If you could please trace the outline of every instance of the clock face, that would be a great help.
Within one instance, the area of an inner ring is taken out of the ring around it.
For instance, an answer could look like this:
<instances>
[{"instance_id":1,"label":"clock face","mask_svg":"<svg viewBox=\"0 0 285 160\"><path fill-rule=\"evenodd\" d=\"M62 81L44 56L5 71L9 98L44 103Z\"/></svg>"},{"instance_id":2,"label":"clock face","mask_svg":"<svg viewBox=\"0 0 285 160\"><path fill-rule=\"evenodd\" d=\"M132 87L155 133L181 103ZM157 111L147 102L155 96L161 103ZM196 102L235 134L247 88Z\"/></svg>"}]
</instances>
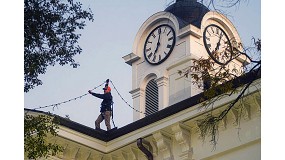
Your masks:
<instances>
[{"instance_id":1,"label":"clock face","mask_svg":"<svg viewBox=\"0 0 285 160\"><path fill-rule=\"evenodd\" d=\"M231 61L232 59L232 49L229 37L228 36L224 30L220 27L214 24L211 24L206 27L204 31L203 36L204 45L210 57L217 63L221 65L225 65Z\"/></svg>"},{"instance_id":2,"label":"clock face","mask_svg":"<svg viewBox=\"0 0 285 160\"><path fill-rule=\"evenodd\" d=\"M148 63L149 62L151 64L156 65L161 63L167 59L171 53L175 45L175 33L172 27L166 24L164 24L157 27L151 31L146 40L144 46L144 56Z\"/></svg>"}]
</instances>

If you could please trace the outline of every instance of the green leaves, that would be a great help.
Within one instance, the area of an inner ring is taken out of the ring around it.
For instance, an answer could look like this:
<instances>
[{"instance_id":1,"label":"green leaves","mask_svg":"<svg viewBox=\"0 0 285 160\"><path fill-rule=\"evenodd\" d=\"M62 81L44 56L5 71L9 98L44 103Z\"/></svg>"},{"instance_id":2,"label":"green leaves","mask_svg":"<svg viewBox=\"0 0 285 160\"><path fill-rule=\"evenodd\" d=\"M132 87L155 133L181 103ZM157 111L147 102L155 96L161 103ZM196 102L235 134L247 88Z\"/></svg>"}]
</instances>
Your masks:
<instances>
[{"instance_id":1,"label":"green leaves","mask_svg":"<svg viewBox=\"0 0 285 160\"><path fill-rule=\"evenodd\" d=\"M64 65L69 64L75 68L80 65L72 58L76 55L82 53L82 48L78 45L78 41L81 35L75 32L79 29L84 29L85 25L85 20L93 21L93 15L90 9L86 10L82 10L82 4L78 2L73 2L73 0L64 1L58 0L45 0L41 1L33 0L25 0L24 3L24 58L24 91L27 92L35 87L35 86L42 85L42 81L38 77L39 74L45 74L47 66L57 64Z\"/></svg>"},{"instance_id":2,"label":"green leaves","mask_svg":"<svg viewBox=\"0 0 285 160\"><path fill-rule=\"evenodd\" d=\"M198 101L202 103L202 107L208 108L214 105L215 102L224 97L237 93L240 95L236 98L233 102L229 103L225 109L217 115L213 115L213 112L211 112L201 119L197 121L200 131L200 135L203 140L209 135L211 139L210 141L214 147L217 143L217 136L219 127L219 122L222 120L226 120L225 118L228 113L243 96L245 92L254 80L252 80L243 86L241 90L234 86L233 80L238 77L244 75L247 66L237 65L236 63L239 56L245 56L253 67L250 70L251 73L255 69L259 70L253 75L257 76L261 66L261 60L254 60L253 57L258 57L261 53L261 39L255 40L254 38L254 48L253 46L254 55L250 56L249 53L252 48L244 49L246 51L241 53L240 49L243 49L242 44L237 42L233 39L230 43L233 48L231 54L233 58L229 61L228 65L219 65L212 59L210 57L206 58L192 59L192 65L188 67L183 70L179 70L178 74L186 77L191 76L191 82L199 88L204 90L203 94L204 96ZM218 59L220 57L214 57Z\"/></svg>"},{"instance_id":3,"label":"green leaves","mask_svg":"<svg viewBox=\"0 0 285 160\"><path fill-rule=\"evenodd\" d=\"M56 144L48 143L47 141L47 137L50 136L57 136L57 132L56 129L58 129L58 125L55 120L54 122L54 117L46 115L40 115L36 116L25 114L24 119L24 150L27 155L28 159L34 159L42 157L47 157L48 155L49 154L54 155L63 150L64 149L60 146Z\"/></svg>"}]
</instances>

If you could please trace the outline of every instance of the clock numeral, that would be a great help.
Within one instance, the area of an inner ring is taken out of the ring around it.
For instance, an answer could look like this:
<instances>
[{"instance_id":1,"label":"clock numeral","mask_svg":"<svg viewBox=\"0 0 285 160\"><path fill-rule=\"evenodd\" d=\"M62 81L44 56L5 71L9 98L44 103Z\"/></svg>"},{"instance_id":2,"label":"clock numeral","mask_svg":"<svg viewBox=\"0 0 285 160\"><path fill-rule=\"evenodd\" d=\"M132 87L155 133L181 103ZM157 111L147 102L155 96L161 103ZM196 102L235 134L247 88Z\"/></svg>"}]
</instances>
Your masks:
<instances>
[{"instance_id":1,"label":"clock numeral","mask_svg":"<svg viewBox=\"0 0 285 160\"><path fill-rule=\"evenodd\" d=\"M164 52L165 55L168 55L166 54L168 53Z\"/></svg>"},{"instance_id":2,"label":"clock numeral","mask_svg":"<svg viewBox=\"0 0 285 160\"><path fill-rule=\"evenodd\" d=\"M161 59L161 55L159 55L159 62Z\"/></svg>"},{"instance_id":3,"label":"clock numeral","mask_svg":"<svg viewBox=\"0 0 285 160\"><path fill-rule=\"evenodd\" d=\"M148 48L147 50L146 48L146 52L150 51L151 49L152 48Z\"/></svg>"},{"instance_id":4,"label":"clock numeral","mask_svg":"<svg viewBox=\"0 0 285 160\"><path fill-rule=\"evenodd\" d=\"M167 45L167 48L171 48L173 46L171 45Z\"/></svg>"},{"instance_id":5,"label":"clock numeral","mask_svg":"<svg viewBox=\"0 0 285 160\"><path fill-rule=\"evenodd\" d=\"M156 37L154 33L152 33L153 38L155 38Z\"/></svg>"},{"instance_id":6,"label":"clock numeral","mask_svg":"<svg viewBox=\"0 0 285 160\"><path fill-rule=\"evenodd\" d=\"M214 33L214 31L213 27L211 27L212 33Z\"/></svg>"},{"instance_id":7,"label":"clock numeral","mask_svg":"<svg viewBox=\"0 0 285 160\"><path fill-rule=\"evenodd\" d=\"M161 28L158 28L158 34L161 34Z\"/></svg>"},{"instance_id":8,"label":"clock numeral","mask_svg":"<svg viewBox=\"0 0 285 160\"><path fill-rule=\"evenodd\" d=\"M152 52L147 56L148 58L149 60L151 58L153 53Z\"/></svg>"},{"instance_id":9,"label":"clock numeral","mask_svg":"<svg viewBox=\"0 0 285 160\"><path fill-rule=\"evenodd\" d=\"M210 34L209 30L207 30L208 35L211 36L211 32Z\"/></svg>"},{"instance_id":10,"label":"clock numeral","mask_svg":"<svg viewBox=\"0 0 285 160\"><path fill-rule=\"evenodd\" d=\"M148 41L147 42L147 43L151 43L152 45L152 42Z\"/></svg>"},{"instance_id":11,"label":"clock numeral","mask_svg":"<svg viewBox=\"0 0 285 160\"><path fill-rule=\"evenodd\" d=\"M206 39L206 40L210 41L210 38L209 37L205 37Z\"/></svg>"},{"instance_id":12,"label":"clock numeral","mask_svg":"<svg viewBox=\"0 0 285 160\"><path fill-rule=\"evenodd\" d=\"M171 33L171 29L167 34L167 36Z\"/></svg>"},{"instance_id":13,"label":"clock numeral","mask_svg":"<svg viewBox=\"0 0 285 160\"><path fill-rule=\"evenodd\" d=\"M155 62L156 58L156 56L155 54L152 61Z\"/></svg>"},{"instance_id":14,"label":"clock numeral","mask_svg":"<svg viewBox=\"0 0 285 160\"><path fill-rule=\"evenodd\" d=\"M166 28L165 26L163 33L165 33L166 29Z\"/></svg>"},{"instance_id":15,"label":"clock numeral","mask_svg":"<svg viewBox=\"0 0 285 160\"><path fill-rule=\"evenodd\" d=\"M219 28L216 28L216 34L219 34Z\"/></svg>"},{"instance_id":16,"label":"clock numeral","mask_svg":"<svg viewBox=\"0 0 285 160\"><path fill-rule=\"evenodd\" d=\"M169 40L167 41L171 41L174 37L171 37L167 39Z\"/></svg>"},{"instance_id":17,"label":"clock numeral","mask_svg":"<svg viewBox=\"0 0 285 160\"><path fill-rule=\"evenodd\" d=\"M211 44L207 44L207 46L210 50L211 48Z\"/></svg>"},{"instance_id":18,"label":"clock numeral","mask_svg":"<svg viewBox=\"0 0 285 160\"><path fill-rule=\"evenodd\" d=\"M220 37L223 37L223 32L221 32L220 35Z\"/></svg>"}]
</instances>

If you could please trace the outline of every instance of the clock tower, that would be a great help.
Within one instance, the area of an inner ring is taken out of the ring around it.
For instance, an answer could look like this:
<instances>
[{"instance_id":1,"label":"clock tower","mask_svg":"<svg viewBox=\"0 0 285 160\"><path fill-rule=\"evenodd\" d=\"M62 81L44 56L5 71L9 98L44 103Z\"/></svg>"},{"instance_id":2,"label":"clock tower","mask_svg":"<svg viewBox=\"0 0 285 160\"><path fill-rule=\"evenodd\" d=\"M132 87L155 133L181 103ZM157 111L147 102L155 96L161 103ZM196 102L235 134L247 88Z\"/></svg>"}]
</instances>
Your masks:
<instances>
[{"instance_id":1,"label":"clock tower","mask_svg":"<svg viewBox=\"0 0 285 160\"><path fill-rule=\"evenodd\" d=\"M238 42L242 42L233 24L223 15L214 11L211 11L205 6L195 0L176 0L176 2L168 7L163 11L154 14L144 22L137 32L131 53L123 57L126 63L132 67L132 90L129 92L132 94L134 111L133 116L133 120L135 121L167 107L178 102L202 92L197 86L193 85L191 77L187 78L178 74L178 70L182 70L192 65L191 59L203 57L215 57L211 54L213 50L224 54L223 49L226 41L234 39ZM227 65L244 65L246 61L244 57L241 57ZM226 64L228 63L227 59L214 59L217 65Z\"/></svg>"}]
</instances>

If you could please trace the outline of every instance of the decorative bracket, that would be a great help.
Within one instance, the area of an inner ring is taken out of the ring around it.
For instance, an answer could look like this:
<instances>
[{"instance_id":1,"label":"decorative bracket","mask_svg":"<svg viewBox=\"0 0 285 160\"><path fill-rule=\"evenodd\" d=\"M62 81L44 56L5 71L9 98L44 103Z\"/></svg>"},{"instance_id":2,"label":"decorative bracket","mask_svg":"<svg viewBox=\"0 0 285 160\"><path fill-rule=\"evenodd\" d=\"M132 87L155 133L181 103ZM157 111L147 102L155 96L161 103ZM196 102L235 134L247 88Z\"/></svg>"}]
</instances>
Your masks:
<instances>
[{"instance_id":1,"label":"decorative bracket","mask_svg":"<svg viewBox=\"0 0 285 160\"><path fill-rule=\"evenodd\" d=\"M258 94L254 96L254 100L257 105L259 107L258 110L260 115L261 111L261 96L262 95Z\"/></svg>"},{"instance_id":2,"label":"decorative bracket","mask_svg":"<svg viewBox=\"0 0 285 160\"><path fill-rule=\"evenodd\" d=\"M234 122L233 123L234 126L237 126L238 124L239 114L238 116L239 112L238 109L237 109L233 107L230 112L232 113Z\"/></svg>"},{"instance_id":3,"label":"decorative bracket","mask_svg":"<svg viewBox=\"0 0 285 160\"><path fill-rule=\"evenodd\" d=\"M167 133L160 131L159 131L155 133L154 132L153 136L156 141L159 152L161 152L163 156L163 160L173 160L173 155L171 149L171 138Z\"/></svg>"},{"instance_id":4,"label":"decorative bracket","mask_svg":"<svg viewBox=\"0 0 285 160\"><path fill-rule=\"evenodd\" d=\"M187 126L181 123L172 126L172 131L174 132L176 141L177 141L180 146L181 150L181 154L179 155L181 159L182 160L190 160L192 159L193 151L191 145L191 136L190 127Z\"/></svg>"},{"instance_id":5,"label":"decorative bracket","mask_svg":"<svg viewBox=\"0 0 285 160\"><path fill-rule=\"evenodd\" d=\"M225 130L227 127L227 116L228 118L227 114L220 122L220 127Z\"/></svg>"},{"instance_id":6,"label":"decorative bracket","mask_svg":"<svg viewBox=\"0 0 285 160\"><path fill-rule=\"evenodd\" d=\"M67 145L64 150L64 151L63 155L64 159L75 159L76 156L80 148L76 147L72 147L71 145Z\"/></svg>"},{"instance_id":7,"label":"decorative bracket","mask_svg":"<svg viewBox=\"0 0 285 160\"><path fill-rule=\"evenodd\" d=\"M243 108L243 110L245 114L244 115L245 120L250 120L251 119L250 110L251 106L249 102L245 101L244 102L243 104L242 102Z\"/></svg>"},{"instance_id":8,"label":"decorative bracket","mask_svg":"<svg viewBox=\"0 0 285 160\"><path fill-rule=\"evenodd\" d=\"M137 148L131 147L131 151L132 159L137 160L138 158L138 154L139 150Z\"/></svg>"},{"instance_id":9,"label":"decorative bracket","mask_svg":"<svg viewBox=\"0 0 285 160\"><path fill-rule=\"evenodd\" d=\"M155 140L151 140L153 141L150 141L150 145L152 146L153 151L153 155L156 156L158 155L158 150Z\"/></svg>"},{"instance_id":10,"label":"decorative bracket","mask_svg":"<svg viewBox=\"0 0 285 160\"><path fill-rule=\"evenodd\" d=\"M128 156L127 152L121 151L121 156L122 156L124 160L128 160Z\"/></svg>"}]
</instances>

